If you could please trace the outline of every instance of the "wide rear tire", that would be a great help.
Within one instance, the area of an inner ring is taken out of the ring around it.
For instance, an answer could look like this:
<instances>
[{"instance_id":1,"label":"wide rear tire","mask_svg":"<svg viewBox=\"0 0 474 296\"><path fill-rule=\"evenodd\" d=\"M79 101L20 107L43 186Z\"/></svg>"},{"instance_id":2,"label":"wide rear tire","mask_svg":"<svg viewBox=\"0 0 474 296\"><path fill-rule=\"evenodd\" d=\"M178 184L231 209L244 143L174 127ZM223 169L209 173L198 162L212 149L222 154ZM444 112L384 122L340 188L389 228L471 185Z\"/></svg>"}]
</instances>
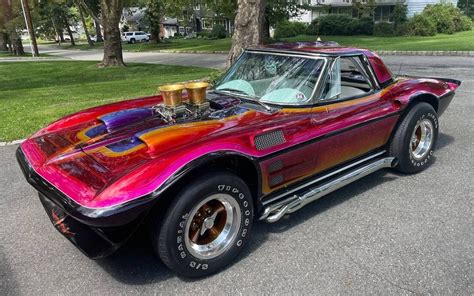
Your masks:
<instances>
[{"instance_id":1,"label":"wide rear tire","mask_svg":"<svg viewBox=\"0 0 474 296\"><path fill-rule=\"evenodd\" d=\"M429 103L421 102L413 106L402 120L391 140L389 147L389 154L398 158L398 164L395 168L397 171L408 174L418 173L426 168L433 160L434 149L437 141L439 127L437 113Z\"/></svg>"},{"instance_id":2,"label":"wide rear tire","mask_svg":"<svg viewBox=\"0 0 474 296\"><path fill-rule=\"evenodd\" d=\"M222 269L231 263L243 248L249 237L254 213L252 198L249 188L240 178L233 174L226 172L217 172L204 175L187 184L182 190L177 193L166 212L164 218L156 217L155 226L152 232L155 251L166 265L178 274L187 277L203 277L214 273Z\"/></svg>"}]
</instances>

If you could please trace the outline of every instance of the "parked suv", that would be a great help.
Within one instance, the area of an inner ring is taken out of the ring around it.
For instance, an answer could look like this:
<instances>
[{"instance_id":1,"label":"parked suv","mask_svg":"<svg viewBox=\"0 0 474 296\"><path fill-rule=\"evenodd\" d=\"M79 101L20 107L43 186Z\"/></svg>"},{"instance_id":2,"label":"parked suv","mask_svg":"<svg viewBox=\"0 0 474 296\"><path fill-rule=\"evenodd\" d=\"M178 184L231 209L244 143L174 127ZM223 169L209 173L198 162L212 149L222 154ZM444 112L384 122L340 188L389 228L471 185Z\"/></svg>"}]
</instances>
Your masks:
<instances>
[{"instance_id":1,"label":"parked suv","mask_svg":"<svg viewBox=\"0 0 474 296\"><path fill-rule=\"evenodd\" d=\"M127 32L123 33L122 38L122 40L127 42L129 43L144 42L149 41L149 37L146 32L140 31L137 31L133 32Z\"/></svg>"}]
</instances>

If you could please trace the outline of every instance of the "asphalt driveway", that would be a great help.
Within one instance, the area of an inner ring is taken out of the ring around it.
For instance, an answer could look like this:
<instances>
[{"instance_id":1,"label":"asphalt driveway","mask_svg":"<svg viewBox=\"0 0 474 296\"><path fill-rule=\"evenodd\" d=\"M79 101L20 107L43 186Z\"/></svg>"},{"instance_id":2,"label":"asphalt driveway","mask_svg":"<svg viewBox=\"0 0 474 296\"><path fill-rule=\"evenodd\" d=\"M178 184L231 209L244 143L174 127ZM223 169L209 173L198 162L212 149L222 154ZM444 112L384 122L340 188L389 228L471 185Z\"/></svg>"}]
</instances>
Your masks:
<instances>
[{"instance_id":1,"label":"asphalt driveway","mask_svg":"<svg viewBox=\"0 0 474 296\"><path fill-rule=\"evenodd\" d=\"M440 120L440 133L435 162L429 169L417 175L403 176L387 171L378 172L327 196L275 224L255 223L250 244L233 266L218 274L205 279L192 281L181 279L170 272L154 256L144 233L138 234L122 249L110 257L99 261L92 261L86 258L53 228L34 191L23 178L14 158L15 146L0 147L0 294L12 295L17 294L41 295L46 294L193 294L268 294L279 293L324 295L343 294L411 294L474 295L474 220L473 216L474 194L474 58L412 57L388 57L389 64L393 67L403 61L402 72L418 75L450 77L460 79L463 83L450 107Z\"/></svg>"}]
</instances>

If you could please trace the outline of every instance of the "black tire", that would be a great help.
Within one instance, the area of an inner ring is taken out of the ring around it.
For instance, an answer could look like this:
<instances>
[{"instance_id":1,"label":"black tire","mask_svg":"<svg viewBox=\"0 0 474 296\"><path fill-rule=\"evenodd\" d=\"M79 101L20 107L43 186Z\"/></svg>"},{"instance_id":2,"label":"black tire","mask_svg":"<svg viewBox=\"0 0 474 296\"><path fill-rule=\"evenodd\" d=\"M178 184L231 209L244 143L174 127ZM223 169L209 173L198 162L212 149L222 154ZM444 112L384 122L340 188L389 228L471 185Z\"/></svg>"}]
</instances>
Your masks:
<instances>
[{"instance_id":1,"label":"black tire","mask_svg":"<svg viewBox=\"0 0 474 296\"><path fill-rule=\"evenodd\" d=\"M130 38L130 43L135 44L136 42L136 41L133 37L131 40Z\"/></svg>"},{"instance_id":2,"label":"black tire","mask_svg":"<svg viewBox=\"0 0 474 296\"><path fill-rule=\"evenodd\" d=\"M438 131L439 127L437 113L430 104L422 102L414 104L403 118L400 124L394 134L390 142L389 149L389 155L393 156L398 158L398 163L395 169L402 173L410 174L417 173L425 169L432 161L438 135ZM431 134L431 140L428 140L428 136L425 137L425 141L421 141L422 135L418 136L425 127L427 131L431 130L430 134L426 131L425 135ZM420 153L415 153L419 147ZM424 146L419 143L426 143Z\"/></svg>"},{"instance_id":3,"label":"black tire","mask_svg":"<svg viewBox=\"0 0 474 296\"><path fill-rule=\"evenodd\" d=\"M202 277L212 274L222 269L231 263L243 248L249 237L254 213L252 197L249 189L245 182L235 175L227 172L217 172L204 175L187 184L174 198L162 219L155 219L152 235L153 243L155 250L163 262L172 270L182 276L191 278ZM211 249L212 242L219 246L221 241L227 241L220 250L214 252L210 251L211 256L207 257L203 254ZM212 214L208 206L212 203L219 206L219 214ZM209 240L201 244L193 239L202 238ZM227 225L231 225L229 229L229 236L224 236ZM206 223L207 219L211 219L212 230ZM205 251L195 250L201 246ZM237 219L231 223L227 224L230 219ZM206 226L205 234L201 233ZM222 230L215 230L222 226ZM216 234L215 238L210 237Z\"/></svg>"}]
</instances>

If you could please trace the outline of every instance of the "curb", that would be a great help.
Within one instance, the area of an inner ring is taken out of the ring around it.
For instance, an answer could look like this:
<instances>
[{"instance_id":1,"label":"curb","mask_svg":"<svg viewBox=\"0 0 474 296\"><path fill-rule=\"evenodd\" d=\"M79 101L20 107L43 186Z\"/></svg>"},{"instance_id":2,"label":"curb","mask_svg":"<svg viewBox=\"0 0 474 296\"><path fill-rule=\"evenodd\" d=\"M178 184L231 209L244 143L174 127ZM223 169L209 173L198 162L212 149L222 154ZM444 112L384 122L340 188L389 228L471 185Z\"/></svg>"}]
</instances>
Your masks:
<instances>
[{"instance_id":1,"label":"curb","mask_svg":"<svg viewBox=\"0 0 474 296\"><path fill-rule=\"evenodd\" d=\"M16 140L9 142L0 142L0 147L9 146L20 144L27 139L19 139L21 140Z\"/></svg>"},{"instance_id":2,"label":"curb","mask_svg":"<svg viewBox=\"0 0 474 296\"><path fill-rule=\"evenodd\" d=\"M146 52L157 53L174 53L193 54L227 54L230 52L228 51L188 51L168 50L161 50L141 51L136 51L124 50L124 52L144 53Z\"/></svg>"},{"instance_id":3,"label":"curb","mask_svg":"<svg viewBox=\"0 0 474 296\"><path fill-rule=\"evenodd\" d=\"M376 53L380 55L389 55L412 56L470 56L474 57L474 51L395 51L379 50L375 50ZM141 51L144 52L171 53L194 54L228 54L228 51L189 51L167 50L153 50L151 51ZM140 51L131 51L123 50L129 52L133 52L140 53Z\"/></svg>"},{"instance_id":4,"label":"curb","mask_svg":"<svg viewBox=\"0 0 474 296\"><path fill-rule=\"evenodd\" d=\"M388 55L409 56L467 56L474 57L474 51L388 51L382 50L378 51L376 50L375 52L380 55Z\"/></svg>"}]
</instances>

